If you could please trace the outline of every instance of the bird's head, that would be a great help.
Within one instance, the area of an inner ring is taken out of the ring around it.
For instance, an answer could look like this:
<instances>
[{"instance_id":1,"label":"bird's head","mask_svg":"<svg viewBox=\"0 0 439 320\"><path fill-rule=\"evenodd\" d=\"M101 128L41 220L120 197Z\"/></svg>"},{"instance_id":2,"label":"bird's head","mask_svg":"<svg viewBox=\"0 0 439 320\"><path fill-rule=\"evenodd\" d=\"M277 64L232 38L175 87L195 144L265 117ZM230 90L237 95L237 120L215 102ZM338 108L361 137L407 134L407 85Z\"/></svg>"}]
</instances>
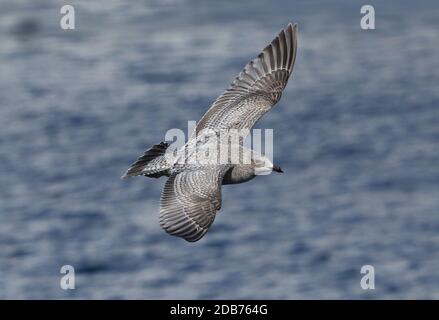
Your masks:
<instances>
[{"instance_id":1,"label":"bird's head","mask_svg":"<svg viewBox=\"0 0 439 320\"><path fill-rule=\"evenodd\" d=\"M283 173L282 169L278 165L274 165L268 158L264 156L260 156L260 157L255 159L254 164L254 169L255 175L267 175L274 171L275 172Z\"/></svg>"}]
</instances>

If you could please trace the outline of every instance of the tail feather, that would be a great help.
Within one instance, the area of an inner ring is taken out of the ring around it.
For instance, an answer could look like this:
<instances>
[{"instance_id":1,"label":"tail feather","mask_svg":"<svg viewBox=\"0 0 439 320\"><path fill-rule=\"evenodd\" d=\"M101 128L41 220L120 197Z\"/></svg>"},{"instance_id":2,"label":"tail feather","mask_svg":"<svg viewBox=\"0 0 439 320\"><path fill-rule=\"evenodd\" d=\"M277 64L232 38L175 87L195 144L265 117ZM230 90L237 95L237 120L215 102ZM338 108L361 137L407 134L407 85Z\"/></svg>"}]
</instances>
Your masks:
<instances>
[{"instance_id":1,"label":"tail feather","mask_svg":"<svg viewBox=\"0 0 439 320\"><path fill-rule=\"evenodd\" d=\"M134 176L143 175L157 178L161 176L166 174L167 169L160 162L158 158L164 155L166 151L169 146L169 144L165 142L159 142L161 143L152 146L152 147L145 151L143 155L141 156L133 163L122 177L123 178Z\"/></svg>"}]
</instances>

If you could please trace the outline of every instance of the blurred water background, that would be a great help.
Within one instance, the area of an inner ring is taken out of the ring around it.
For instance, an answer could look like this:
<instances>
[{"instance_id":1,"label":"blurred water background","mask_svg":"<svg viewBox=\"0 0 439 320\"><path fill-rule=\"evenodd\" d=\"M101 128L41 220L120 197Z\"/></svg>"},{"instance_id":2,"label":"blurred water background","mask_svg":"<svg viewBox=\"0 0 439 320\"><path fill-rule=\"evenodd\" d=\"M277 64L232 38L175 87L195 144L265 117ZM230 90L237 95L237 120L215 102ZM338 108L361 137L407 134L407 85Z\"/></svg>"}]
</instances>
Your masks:
<instances>
[{"instance_id":1,"label":"blurred water background","mask_svg":"<svg viewBox=\"0 0 439 320\"><path fill-rule=\"evenodd\" d=\"M76 8L76 31L63 31L59 26L61 1L44 0L40 1L1 1L0 19L0 298L34 299L39 298L173 298L326 299L439 298L439 4L435 1L366 1L376 9L376 31L362 31L360 25L362 1L259 1L204 1L200 0L132 1L69 1ZM158 224L159 199L164 180L141 178L119 180L126 167L145 149L163 140L168 128L186 129L187 120L197 120L244 66L290 21L299 23L299 49L294 74L279 104L258 123L258 128L274 128L274 158L286 173L257 178L247 184L223 187L223 205L209 234L194 245L166 234ZM376 290L365 291L360 288L360 268L367 263L376 267ZM60 268L67 263L76 269L76 290L60 290Z\"/></svg>"}]
</instances>

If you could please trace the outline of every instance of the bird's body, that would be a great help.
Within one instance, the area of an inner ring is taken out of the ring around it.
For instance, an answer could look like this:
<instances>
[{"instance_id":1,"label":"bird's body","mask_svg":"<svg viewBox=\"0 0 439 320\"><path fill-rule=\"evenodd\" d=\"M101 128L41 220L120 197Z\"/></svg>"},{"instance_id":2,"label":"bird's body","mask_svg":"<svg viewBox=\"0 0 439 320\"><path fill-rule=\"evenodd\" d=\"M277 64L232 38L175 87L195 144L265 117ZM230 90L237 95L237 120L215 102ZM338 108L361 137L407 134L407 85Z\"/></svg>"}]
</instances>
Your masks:
<instances>
[{"instance_id":1,"label":"bird's body","mask_svg":"<svg viewBox=\"0 0 439 320\"><path fill-rule=\"evenodd\" d=\"M257 175L269 174L273 171L282 172L280 168L276 166L265 156L244 146L242 142L229 142L241 140L229 140L228 136L233 135L236 130L250 130L258 119L269 110L279 100L294 66L297 48L297 26L289 24L262 52L259 56L248 63L232 84L213 104L197 124L195 132L183 148L167 153L169 145L163 142L149 149L129 168L124 177L140 175L157 178L163 176L169 177L162 193L160 204L160 224L170 234L182 237L188 241L196 241L203 237L214 220L216 213L221 207L221 185L242 183L251 180Z\"/></svg>"}]
</instances>

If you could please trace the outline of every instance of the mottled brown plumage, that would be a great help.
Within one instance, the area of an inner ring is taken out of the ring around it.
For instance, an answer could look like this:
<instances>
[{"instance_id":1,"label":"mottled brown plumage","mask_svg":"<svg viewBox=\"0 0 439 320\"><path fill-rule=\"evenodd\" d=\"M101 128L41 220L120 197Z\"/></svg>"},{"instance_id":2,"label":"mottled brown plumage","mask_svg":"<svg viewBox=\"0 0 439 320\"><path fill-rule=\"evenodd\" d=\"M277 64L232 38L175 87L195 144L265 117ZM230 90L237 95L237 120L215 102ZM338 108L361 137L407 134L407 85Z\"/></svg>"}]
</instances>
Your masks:
<instances>
[{"instance_id":1,"label":"mottled brown plumage","mask_svg":"<svg viewBox=\"0 0 439 320\"><path fill-rule=\"evenodd\" d=\"M252 160L250 164L239 164L231 163L219 164L208 159L203 162L189 165L177 161L179 157L168 160L164 154L163 145L154 145L127 170L126 176L143 175L150 177L157 177L163 175L169 176L162 193L160 204L160 224L169 234L181 237L191 242L196 241L203 237L213 222L217 211L221 208L221 184L234 184L248 181L264 170L282 172L280 168L274 165L265 157L245 148L241 145L235 146L252 155ZM214 133L224 130L237 129L251 129L257 120L278 102L292 72L297 52L297 29L296 25L289 24L269 45L265 47L258 57L249 62L236 78L228 89L220 96L216 100L198 123L194 134L180 153L187 160L194 159L196 153L209 145L202 140L208 135L204 133L208 130Z\"/></svg>"}]
</instances>

